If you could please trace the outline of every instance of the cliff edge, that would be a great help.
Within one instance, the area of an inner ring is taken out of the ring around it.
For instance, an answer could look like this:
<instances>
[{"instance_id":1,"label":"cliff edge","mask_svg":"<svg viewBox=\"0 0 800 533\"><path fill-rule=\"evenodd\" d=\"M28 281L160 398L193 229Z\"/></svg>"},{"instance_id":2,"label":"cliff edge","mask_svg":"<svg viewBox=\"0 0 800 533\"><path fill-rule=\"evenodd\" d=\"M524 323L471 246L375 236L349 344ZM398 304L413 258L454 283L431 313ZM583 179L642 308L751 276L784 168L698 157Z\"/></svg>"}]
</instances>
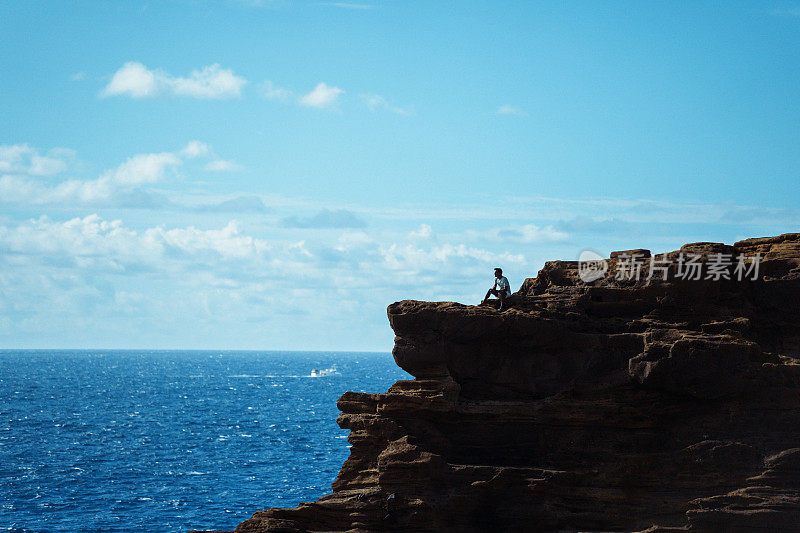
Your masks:
<instances>
[{"instance_id":1,"label":"cliff edge","mask_svg":"<svg viewBox=\"0 0 800 533\"><path fill-rule=\"evenodd\" d=\"M340 427L350 429L351 453L332 485L333 493L294 508L261 510L237 527L236 532L318 531L800 531L800 233L725 243L693 243L654 259L647 250L616 252L603 262L606 274L591 282L582 281L582 265L569 261L551 261L512 296L512 308L501 313L491 306L404 301L389 305L388 318L396 336L393 358L416 379L399 381L381 394L347 392L338 400ZM704 269L698 280L685 276L689 256ZM749 257L747 277L737 276L737 257ZM722 275L709 275L722 258L730 260ZM649 263L663 268L650 277Z\"/></svg>"}]
</instances>

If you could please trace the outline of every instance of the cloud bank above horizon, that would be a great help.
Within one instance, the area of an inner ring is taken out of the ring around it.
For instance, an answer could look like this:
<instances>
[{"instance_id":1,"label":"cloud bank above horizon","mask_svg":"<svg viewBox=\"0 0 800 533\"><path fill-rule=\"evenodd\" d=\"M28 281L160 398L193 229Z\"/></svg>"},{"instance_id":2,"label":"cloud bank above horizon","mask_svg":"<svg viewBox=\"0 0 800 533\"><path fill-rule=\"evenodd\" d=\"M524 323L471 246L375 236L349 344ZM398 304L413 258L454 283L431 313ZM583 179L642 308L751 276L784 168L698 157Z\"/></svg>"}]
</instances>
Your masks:
<instances>
[{"instance_id":1,"label":"cloud bank above horizon","mask_svg":"<svg viewBox=\"0 0 800 533\"><path fill-rule=\"evenodd\" d=\"M446 299L472 303L491 278L491 269L501 264L516 288L550 259L569 259L588 244L607 251L611 243L631 243L646 234L649 241L673 248L680 244L664 225L659 236L659 219L678 218L711 228L734 224L747 214L763 221L779 216L785 223L800 223L800 212L765 210L746 206L702 205L606 198L583 199L513 198L487 208L437 204L400 207L322 205L317 202L230 190L223 196L209 191L186 194L182 188L170 189L170 182L196 181L201 189L209 162L222 161L209 144L195 139L174 150L133 155L95 177L78 178L72 173L81 166L81 154L65 147L42 151L28 144L0 145L0 204L7 212L34 215L0 217L0 291L4 296L0 334L27 346L86 345L85 330L116 347L133 346L146 331L152 347L213 346L220 326L231 332L219 346L257 348L251 337L239 344L233 339L260 321L292 329L299 321L330 332L353 323L378 330L364 343L352 342L351 348L374 349L389 330L381 332L367 317L382 316L384 305L401 298ZM188 324L205 324L214 335L174 335ZM284 337L281 347L300 347ZM56 216L34 214L45 207ZM154 216L172 221L153 224Z\"/></svg>"}]
</instances>

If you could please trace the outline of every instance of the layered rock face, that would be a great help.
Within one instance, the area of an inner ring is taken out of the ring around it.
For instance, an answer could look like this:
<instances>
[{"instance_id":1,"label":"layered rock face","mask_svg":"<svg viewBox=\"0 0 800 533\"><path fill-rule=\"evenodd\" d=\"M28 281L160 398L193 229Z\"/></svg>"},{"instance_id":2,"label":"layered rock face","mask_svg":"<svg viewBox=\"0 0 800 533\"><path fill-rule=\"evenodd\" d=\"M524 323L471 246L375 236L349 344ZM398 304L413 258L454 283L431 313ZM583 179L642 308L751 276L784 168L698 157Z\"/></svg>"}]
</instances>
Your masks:
<instances>
[{"instance_id":1,"label":"layered rock face","mask_svg":"<svg viewBox=\"0 0 800 533\"><path fill-rule=\"evenodd\" d=\"M512 308L501 313L491 306L405 301L389 305L388 316L396 335L394 359L416 379L400 381L381 394L345 393L338 402L340 427L350 429L351 452L327 496L293 509L272 509L257 513L237 528L238 532L297 531L800 531L800 233L742 241L732 245L695 242L667 255L666 275L646 279L647 262L639 279L615 279L621 262L634 253L647 260L647 250L612 254L605 277L587 283L580 280L577 262L551 261L512 297ZM695 253L706 268L716 254L761 256L758 279L738 280L729 268L730 279L676 279L680 256Z\"/></svg>"}]
</instances>

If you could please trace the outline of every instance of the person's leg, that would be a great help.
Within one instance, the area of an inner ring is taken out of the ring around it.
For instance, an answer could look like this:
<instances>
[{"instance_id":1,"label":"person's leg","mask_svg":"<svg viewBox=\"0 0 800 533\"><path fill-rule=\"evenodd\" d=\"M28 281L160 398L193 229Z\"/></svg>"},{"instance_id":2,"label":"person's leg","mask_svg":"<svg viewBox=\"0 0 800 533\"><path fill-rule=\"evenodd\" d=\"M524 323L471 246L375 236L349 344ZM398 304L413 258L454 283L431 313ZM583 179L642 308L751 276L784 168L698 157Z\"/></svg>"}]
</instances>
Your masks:
<instances>
[{"instance_id":1,"label":"person's leg","mask_svg":"<svg viewBox=\"0 0 800 533\"><path fill-rule=\"evenodd\" d=\"M489 298L492 295L497 295L497 291L494 289L489 289L486 294L485 298L484 299L481 303L485 303Z\"/></svg>"},{"instance_id":2,"label":"person's leg","mask_svg":"<svg viewBox=\"0 0 800 533\"><path fill-rule=\"evenodd\" d=\"M499 311L501 311L504 309L504 305L506 297L506 292L504 291L499 291L497 295L499 297L500 301Z\"/></svg>"}]
</instances>

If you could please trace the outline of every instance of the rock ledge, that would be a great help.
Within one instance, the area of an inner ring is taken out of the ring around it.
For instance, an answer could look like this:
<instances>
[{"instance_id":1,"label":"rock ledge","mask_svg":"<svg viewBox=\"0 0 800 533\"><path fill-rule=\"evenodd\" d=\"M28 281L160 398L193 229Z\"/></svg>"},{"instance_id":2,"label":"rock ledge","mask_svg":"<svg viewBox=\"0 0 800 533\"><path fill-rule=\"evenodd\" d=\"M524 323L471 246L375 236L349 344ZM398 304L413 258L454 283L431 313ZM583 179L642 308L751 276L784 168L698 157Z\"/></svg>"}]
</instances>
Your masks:
<instances>
[{"instance_id":1,"label":"rock ledge","mask_svg":"<svg viewBox=\"0 0 800 533\"><path fill-rule=\"evenodd\" d=\"M715 253L761 255L760 276L755 280L616 280L612 274L625 253L612 253L606 277L590 283L580 281L577 262L549 261L536 278L527 279L513 298L512 309L501 312L490 306L404 301L389 305L388 318L396 334L394 361L416 378L397 382L385 394L346 393L338 400L340 427L350 429L351 453L332 485L333 493L295 508L260 511L238 526L237 532L300 531L710 531L799 531L800 523L800 233L740 241L732 245L694 242L666 256L697 252L708 263ZM650 251L634 250L648 259Z\"/></svg>"}]
</instances>

